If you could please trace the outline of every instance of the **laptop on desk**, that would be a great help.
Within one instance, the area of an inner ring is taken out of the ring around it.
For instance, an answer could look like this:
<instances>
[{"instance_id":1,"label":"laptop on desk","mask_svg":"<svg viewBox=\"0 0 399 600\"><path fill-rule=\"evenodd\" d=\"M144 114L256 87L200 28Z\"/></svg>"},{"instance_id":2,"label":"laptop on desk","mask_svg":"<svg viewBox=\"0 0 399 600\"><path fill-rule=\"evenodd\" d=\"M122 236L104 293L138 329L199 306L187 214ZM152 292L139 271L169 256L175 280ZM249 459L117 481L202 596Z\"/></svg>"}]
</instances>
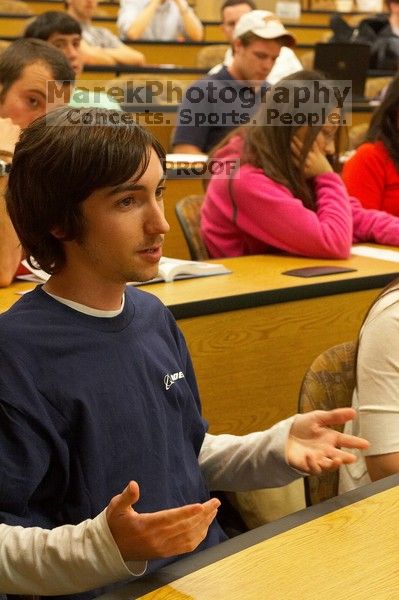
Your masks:
<instances>
[{"instance_id":1,"label":"laptop on desk","mask_svg":"<svg viewBox=\"0 0 399 600\"><path fill-rule=\"evenodd\" d=\"M314 68L324 74L327 79L344 81L348 80L352 82L352 102L367 102L365 95L365 86L370 56L370 46L367 44L353 43L316 43L315 50Z\"/></svg>"}]
</instances>

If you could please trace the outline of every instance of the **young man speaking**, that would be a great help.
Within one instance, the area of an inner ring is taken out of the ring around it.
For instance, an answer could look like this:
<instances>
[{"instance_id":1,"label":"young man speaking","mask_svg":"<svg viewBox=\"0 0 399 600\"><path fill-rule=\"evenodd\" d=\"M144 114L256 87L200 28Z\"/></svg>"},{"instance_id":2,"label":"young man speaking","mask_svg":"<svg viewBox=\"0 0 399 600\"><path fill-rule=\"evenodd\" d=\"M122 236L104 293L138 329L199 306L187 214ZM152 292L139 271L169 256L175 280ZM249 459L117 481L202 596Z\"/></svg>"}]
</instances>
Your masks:
<instances>
[{"instance_id":1,"label":"young man speaking","mask_svg":"<svg viewBox=\"0 0 399 600\"><path fill-rule=\"evenodd\" d=\"M52 527L94 516L131 479L137 518L136 545L128 553L132 576L152 571L185 553L209 547L226 539L215 518L219 502L209 498L209 489L242 490L284 485L306 473L334 469L355 458L340 447L367 448L366 440L340 434L328 427L355 417L352 408L294 416L269 430L243 436L209 435L203 420L193 368L183 336L168 309L156 297L126 284L129 280L149 280L157 274L164 236L169 228L163 212L164 154L157 141L145 130L129 122L128 114L104 110L63 108L37 121L24 131L15 152L6 201L13 224L27 254L52 275L46 284L27 294L0 318L0 519L6 523ZM172 387L164 384L166 374L182 373Z\"/></svg>"}]
</instances>

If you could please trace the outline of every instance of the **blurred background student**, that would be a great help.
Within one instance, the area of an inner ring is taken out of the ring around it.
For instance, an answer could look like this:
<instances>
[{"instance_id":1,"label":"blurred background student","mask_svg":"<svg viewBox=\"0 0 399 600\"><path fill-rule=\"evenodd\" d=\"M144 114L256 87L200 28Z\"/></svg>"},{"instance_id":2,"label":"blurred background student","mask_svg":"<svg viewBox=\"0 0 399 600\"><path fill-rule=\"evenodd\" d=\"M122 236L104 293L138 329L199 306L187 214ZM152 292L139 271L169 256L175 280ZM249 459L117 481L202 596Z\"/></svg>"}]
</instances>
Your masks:
<instances>
[{"instance_id":1,"label":"blurred background student","mask_svg":"<svg viewBox=\"0 0 399 600\"><path fill-rule=\"evenodd\" d=\"M60 11L48 11L37 16L26 28L24 34L24 38L36 38L47 42L56 47L67 59L76 76L79 77L83 71L84 59L81 46L82 38L82 30L79 22L68 14ZM121 108L118 102L104 91L79 90L77 87L70 101L70 106L75 107L88 107L92 106L117 110Z\"/></svg>"},{"instance_id":2,"label":"blurred background student","mask_svg":"<svg viewBox=\"0 0 399 600\"><path fill-rule=\"evenodd\" d=\"M369 241L384 244L399 245L399 219L382 211L364 209L355 198L349 197L341 177L334 172L331 159L337 158L335 139L338 129L339 112L333 91L324 80L322 84L329 89L328 101L322 106L316 95L317 82L324 79L320 72L300 71L280 81L278 85L284 87L288 100L284 103L275 102L276 86L267 93L266 100L255 117L257 124L240 127L221 143L214 156L236 164L237 168L227 177L225 172L213 176L208 186L203 207L201 224L203 238L212 257L235 256L275 252L284 252L296 255L325 258L348 258L352 242ZM309 99L295 108L294 93L301 87L309 89ZM277 118L270 122L271 110L289 116L283 120ZM309 116L313 113L320 114L318 124L309 124Z\"/></svg>"},{"instance_id":3,"label":"blurred background student","mask_svg":"<svg viewBox=\"0 0 399 600\"><path fill-rule=\"evenodd\" d=\"M147 40L182 41L186 39L200 42L203 38L203 28L202 24L186 0L121 0L118 18L118 24L122 38L134 40L140 39Z\"/></svg>"},{"instance_id":4,"label":"blurred background student","mask_svg":"<svg viewBox=\"0 0 399 600\"><path fill-rule=\"evenodd\" d=\"M240 20L241 16L257 9L255 3L251 0L225 0L221 7L221 16L222 20L221 27L227 39L232 46L226 50L223 62L216 65L209 71L209 74L214 74L219 72L223 66L228 67L233 61L233 47L236 37L234 33L236 24ZM271 70L267 76L268 83L273 84L280 80L283 77L302 69L302 65L295 53L293 49L285 45L281 47L280 52ZM255 15L262 13L266 18L271 16L277 20L277 16L268 11L256 11Z\"/></svg>"},{"instance_id":5,"label":"blurred background student","mask_svg":"<svg viewBox=\"0 0 399 600\"><path fill-rule=\"evenodd\" d=\"M396 76L388 87L380 105L373 114L364 142L344 165L342 176L349 193L357 197L364 207L383 210L399 217L399 76Z\"/></svg>"},{"instance_id":6,"label":"blurred background student","mask_svg":"<svg viewBox=\"0 0 399 600\"><path fill-rule=\"evenodd\" d=\"M93 25L93 17L97 11L98 0L66 0L67 11L69 15L79 22L82 31L81 50L85 64L116 64L143 65L146 59L142 53L130 47L125 44L107 28Z\"/></svg>"}]
</instances>

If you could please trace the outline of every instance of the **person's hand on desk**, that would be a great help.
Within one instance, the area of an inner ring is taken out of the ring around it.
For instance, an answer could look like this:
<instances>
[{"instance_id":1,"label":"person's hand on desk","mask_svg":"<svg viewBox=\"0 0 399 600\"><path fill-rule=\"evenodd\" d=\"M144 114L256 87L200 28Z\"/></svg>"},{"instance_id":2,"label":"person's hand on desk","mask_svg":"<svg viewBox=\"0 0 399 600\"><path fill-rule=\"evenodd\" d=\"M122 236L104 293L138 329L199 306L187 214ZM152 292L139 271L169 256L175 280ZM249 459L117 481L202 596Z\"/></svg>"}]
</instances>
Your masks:
<instances>
[{"instance_id":1,"label":"person's hand on desk","mask_svg":"<svg viewBox=\"0 0 399 600\"><path fill-rule=\"evenodd\" d=\"M139 498L139 485L132 480L122 493L112 499L106 510L106 515L110 530L125 561L144 561L156 558L173 556L193 551L207 535L208 528L216 516L220 501L214 497L203 504L199 503L152 513L138 513L131 507Z\"/></svg>"},{"instance_id":2,"label":"person's hand on desk","mask_svg":"<svg viewBox=\"0 0 399 600\"><path fill-rule=\"evenodd\" d=\"M341 449L348 448L366 449L369 445L368 441L362 438L337 432L331 426L344 424L348 421L356 417L356 411L350 407L328 411L314 411L296 416L288 437L286 448L286 457L289 465L308 474L318 474L324 471L329 471L337 469L343 464L355 462L356 458L353 454Z\"/></svg>"}]
</instances>

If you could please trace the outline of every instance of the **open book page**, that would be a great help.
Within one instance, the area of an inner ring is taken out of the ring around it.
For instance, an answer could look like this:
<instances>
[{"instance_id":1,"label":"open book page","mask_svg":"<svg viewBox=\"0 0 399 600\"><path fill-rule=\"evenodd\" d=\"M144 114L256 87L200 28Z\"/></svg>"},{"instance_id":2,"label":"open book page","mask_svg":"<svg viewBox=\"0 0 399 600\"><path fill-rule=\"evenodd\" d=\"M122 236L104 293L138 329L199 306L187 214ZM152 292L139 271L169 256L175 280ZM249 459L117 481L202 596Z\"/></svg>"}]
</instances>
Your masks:
<instances>
[{"instance_id":1,"label":"open book page","mask_svg":"<svg viewBox=\"0 0 399 600\"><path fill-rule=\"evenodd\" d=\"M190 261L165 257L162 257L159 265L159 274L162 279L167 282L183 276L190 277L200 277L230 273L231 271L221 264L212 263L197 261Z\"/></svg>"},{"instance_id":2,"label":"open book page","mask_svg":"<svg viewBox=\"0 0 399 600\"><path fill-rule=\"evenodd\" d=\"M210 276L231 273L231 270L227 269L224 265L217 263L211 263L199 261L193 261L166 257L162 257L159 264L159 273L157 277L147 282L131 282L135 285L144 285L148 283L155 283L164 281L169 282L178 279L183 279Z\"/></svg>"},{"instance_id":3,"label":"open book page","mask_svg":"<svg viewBox=\"0 0 399 600\"><path fill-rule=\"evenodd\" d=\"M49 279L50 275L44 271L39 269L36 269L30 266L26 260L24 259L21 264L27 269L31 272L29 273L17 276L17 279L28 281L35 283L45 283Z\"/></svg>"},{"instance_id":4,"label":"open book page","mask_svg":"<svg viewBox=\"0 0 399 600\"><path fill-rule=\"evenodd\" d=\"M360 245L358 246L353 246L351 249L351 254L365 257L394 262L399 262L399 252L396 250L390 250L381 248L375 248L365 245Z\"/></svg>"}]
</instances>

